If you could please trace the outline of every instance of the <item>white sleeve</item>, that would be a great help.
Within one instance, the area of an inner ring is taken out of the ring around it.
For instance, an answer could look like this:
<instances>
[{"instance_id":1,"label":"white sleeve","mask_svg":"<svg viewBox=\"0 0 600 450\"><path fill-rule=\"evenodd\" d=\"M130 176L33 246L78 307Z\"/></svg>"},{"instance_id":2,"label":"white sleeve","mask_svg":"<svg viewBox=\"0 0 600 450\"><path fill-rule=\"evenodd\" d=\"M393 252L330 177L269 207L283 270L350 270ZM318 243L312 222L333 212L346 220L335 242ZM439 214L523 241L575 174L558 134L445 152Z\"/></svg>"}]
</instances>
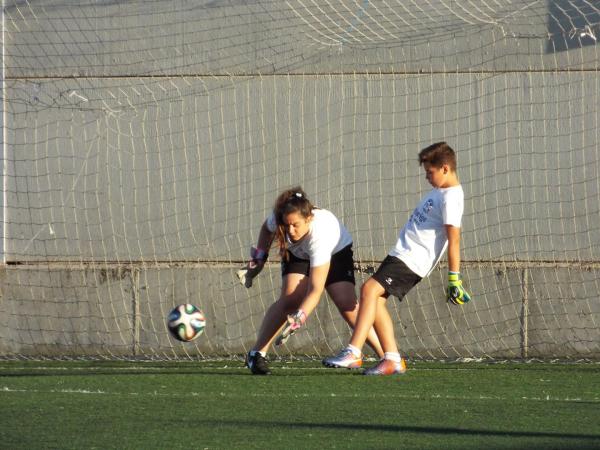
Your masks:
<instances>
[{"instance_id":1,"label":"white sleeve","mask_svg":"<svg viewBox=\"0 0 600 450\"><path fill-rule=\"evenodd\" d=\"M311 242L310 261L310 267L316 267L321 266L329 262L330 262L333 250L335 246L336 241L327 240L327 241L320 239L312 243Z\"/></svg>"},{"instance_id":2,"label":"white sleeve","mask_svg":"<svg viewBox=\"0 0 600 450\"><path fill-rule=\"evenodd\" d=\"M444 225L449 225L461 228L462 217L464 210L464 196L461 190L451 190L445 195L443 199L442 212Z\"/></svg>"},{"instance_id":3,"label":"white sleeve","mask_svg":"<svg viewBox=\"0 0 600 450\"><path fill-rule=\"evenodd\" d=\"M311 267L317 267L328 263L331 259L332 254L336 246L340 239L341 233L339 225L334 216L334 220L323 220L315 221L315 228L313 231L313 237L309 245L310 263Z\"/></svg>"}]
</instances>

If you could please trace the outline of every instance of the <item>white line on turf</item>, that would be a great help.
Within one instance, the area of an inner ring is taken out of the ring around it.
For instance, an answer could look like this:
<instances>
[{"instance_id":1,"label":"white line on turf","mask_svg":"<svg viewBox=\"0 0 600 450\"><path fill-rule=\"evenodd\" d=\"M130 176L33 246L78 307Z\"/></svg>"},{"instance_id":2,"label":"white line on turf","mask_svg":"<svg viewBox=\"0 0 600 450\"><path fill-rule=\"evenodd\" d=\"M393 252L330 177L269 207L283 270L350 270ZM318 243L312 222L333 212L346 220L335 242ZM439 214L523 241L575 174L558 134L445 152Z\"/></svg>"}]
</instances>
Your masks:
<instances>
[{"instance_id":1,"label":"white line on turf","mask_svg":"<svg viewBox=\"0 0 600 450\"><path fill-rule=\"evenodd\" d=\"M584 398L579 397L573 398L569 397L561 398L549 396L541 397L516 397L512 398L497 396L457 396L437 394L424 395L395 393L388 393L380 395L367 395L372 399L382 397L389 398L423 400L496 401L521 401L548 402L587 402L600 403L600 397ZM111 392L99 390L77 389L53 389L45 390L33 389L35 390L12 388L4 385L0 390L0 393L51 394L69 394L129 396L172 397L178 397L201 396L206 397L206 393L192 392L183 393L161 392L156 391L146 392ZM328 395L322 395L306 393L294 394L293 397L300 398L318 397L343 398L364 398L364 395L354 394L342 394L332 393ZM248 397L265 398L287 398L291 395L283 395L274 393L270 394L266 393L248 393L244 398ZM221 392L217 395L221 397L241 397L243 396Z\"/></svg>"}]
</instances>

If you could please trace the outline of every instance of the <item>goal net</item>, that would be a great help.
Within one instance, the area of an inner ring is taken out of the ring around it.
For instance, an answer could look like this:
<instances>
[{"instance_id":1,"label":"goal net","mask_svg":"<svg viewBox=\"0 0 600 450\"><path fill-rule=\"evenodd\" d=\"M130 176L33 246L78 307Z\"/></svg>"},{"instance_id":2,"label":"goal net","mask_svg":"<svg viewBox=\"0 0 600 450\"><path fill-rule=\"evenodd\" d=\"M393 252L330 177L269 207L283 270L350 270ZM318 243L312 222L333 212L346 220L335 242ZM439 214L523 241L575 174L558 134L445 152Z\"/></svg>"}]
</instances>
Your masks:
<instances>
[{"instance_id":1,"label":"goal net","mask_svg":"<svg viewBox=\"0 0 600 450\"><path fill-rule=\"evenodd\" d=\"M386 0L126 1L4 0L2 23L3 174L0 322L0 357L197 358L243 354L252 346L266 309L279 295L281 279L276 251L251 290L240 285L236 277L278 192L292 185L302 185L314 203L335 213L353 233L358 289L395 243L397 234L428 186L416 159L419 149L443 139L457 150L459 175L467 198L462 230L462 273L474 300L463 308L451 307L445 302L446 267L444 262L401 302L389 299L401 351L413 358L535 358L598 359L600 355L600 4L590 0ZM326 294L305 328L273 353L280 355L327 355L346 343L351 332ZM183 302L197 305L207 316L207 328L201 338L185 345L170 338L164 322L170 309Z\"/></svg>"}]
</instances>

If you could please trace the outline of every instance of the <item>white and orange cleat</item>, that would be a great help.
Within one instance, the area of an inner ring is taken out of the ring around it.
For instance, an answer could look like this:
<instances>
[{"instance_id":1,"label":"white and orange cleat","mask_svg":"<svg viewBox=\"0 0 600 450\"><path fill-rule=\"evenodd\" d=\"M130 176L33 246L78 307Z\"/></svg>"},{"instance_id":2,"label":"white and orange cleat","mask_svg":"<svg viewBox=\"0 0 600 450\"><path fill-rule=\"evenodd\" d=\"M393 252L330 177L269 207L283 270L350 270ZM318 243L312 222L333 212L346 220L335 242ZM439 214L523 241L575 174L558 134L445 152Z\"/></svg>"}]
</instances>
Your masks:
<instances>
[{"instance_id":1,"label":"white and orange cleat","mask_svg":"<svg viewBox=\"0 0 600 450\"><path fill-rule=\"evenodd\" d=\"M404 374L407 370L406 366L406 362L404 358L401 358L400 362L396 362L389 359L381 359L379 363L375 366L371 368L365 370L363 374L368 375L383 376L399 374Z\"/></svg>"},{"instance_id":2,"label":"white and orange cleat","mask_svg":"<svg viewBox=\"0 0 600 450\"><path fill-rule=\"evenodd\" d=\"M325 358L322 362L324 366L335 368L343 368L354 369L362 367L362 355L357 357L353 353L351 349L346 348L341 350L337 355Z\"/></svg>"}]
</instances>

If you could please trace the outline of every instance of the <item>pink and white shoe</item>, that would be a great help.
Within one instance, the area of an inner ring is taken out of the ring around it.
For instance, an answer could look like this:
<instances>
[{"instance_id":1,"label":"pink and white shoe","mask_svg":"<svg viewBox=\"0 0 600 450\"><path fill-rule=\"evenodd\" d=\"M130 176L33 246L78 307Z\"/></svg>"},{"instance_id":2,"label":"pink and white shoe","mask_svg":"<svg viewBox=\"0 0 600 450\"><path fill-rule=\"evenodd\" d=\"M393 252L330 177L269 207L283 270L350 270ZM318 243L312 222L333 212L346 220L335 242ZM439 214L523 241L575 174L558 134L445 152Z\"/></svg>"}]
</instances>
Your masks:
<instances>
[{"instance_id":1,"label":"pink and white shoe","mask_svg":"<svg viewBox=\"0 0 600 450\"><path fill-rule=\"evenodd\" d=\"M402 357L400 363L387 359L381 359L377 365L365 370L363 374L368 375L383 376L399 374L403 374L407 371L406 365L406 361Z\"/></svg>"},{"instance_id":2,"label":"pink and white shoe","mask_svg":"<svg viewBox=\"0 0 600 450\"><path fill-rule=\"evenodd\" d=\"M362 365L362 355L357 357L353 354L352 350L346 348L341 350L337 355L325 358L322 362L326 367L337 368L346 368L351 369L360 368Z\"/></svg>"}]
</instances>

